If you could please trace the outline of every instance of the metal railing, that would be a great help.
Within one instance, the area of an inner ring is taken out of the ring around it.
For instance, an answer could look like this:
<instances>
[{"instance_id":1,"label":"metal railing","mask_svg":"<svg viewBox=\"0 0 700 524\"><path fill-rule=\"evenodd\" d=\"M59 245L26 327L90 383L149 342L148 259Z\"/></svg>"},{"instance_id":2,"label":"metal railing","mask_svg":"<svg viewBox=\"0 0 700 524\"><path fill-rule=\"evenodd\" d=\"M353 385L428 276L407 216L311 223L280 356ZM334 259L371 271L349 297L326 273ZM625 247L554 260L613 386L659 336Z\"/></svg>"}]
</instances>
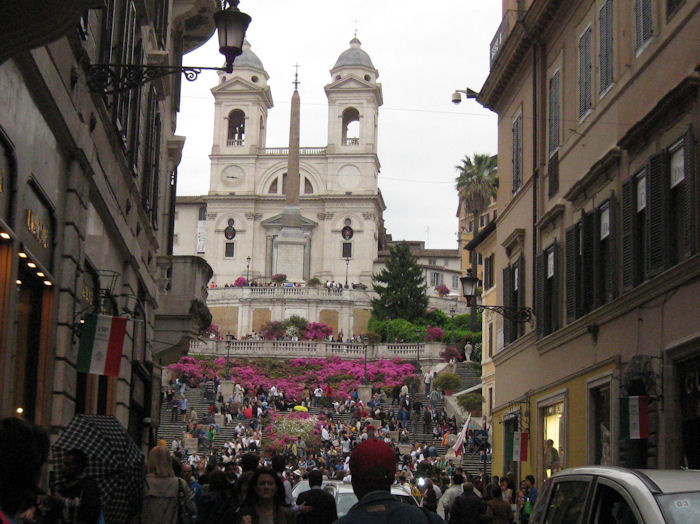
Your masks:
<instances>
[{"instance_id":1,"label":"metal railing","mask_svg":"<svg viewBox=\"0 0 700 524\"><path fill-rule=\"evenodd\" d=\"M209 288L208 292L212 297L218 293L225 295L248 297L275 297L298 296L326 297L331 296L336 297L348 294L353 291L362 291L367 294L368 290L357 290L338 288L329 289L324 287L254 287L250 286L238 287L225 287Z\"/></svg>"},{"instance_id":2,"label":"metal railing","mask_svg":"<svg viewBox=\"0 0 700 524\"><path fill-rule=\"evenodd\" d=\"M526 11L516 10L507 10L498 29L490 44L490 68L492 69L511 32L515 26L517 21L524 15Z\"/></svg>"}]
</instances>

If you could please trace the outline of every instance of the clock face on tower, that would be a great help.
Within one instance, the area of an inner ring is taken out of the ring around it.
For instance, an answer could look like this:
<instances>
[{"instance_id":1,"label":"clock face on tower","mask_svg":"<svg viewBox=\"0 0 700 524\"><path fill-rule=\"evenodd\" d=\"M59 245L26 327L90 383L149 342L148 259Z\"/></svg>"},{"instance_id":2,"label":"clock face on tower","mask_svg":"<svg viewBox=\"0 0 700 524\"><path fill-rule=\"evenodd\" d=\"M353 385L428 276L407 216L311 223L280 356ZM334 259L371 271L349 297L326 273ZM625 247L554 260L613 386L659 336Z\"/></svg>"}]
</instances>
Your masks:
<instances>
[{"instance_id":1,"label":"clock face on tower","mask_svg":"<svg viewBox=\"0 0 700 524\"><path fill-rule=\"evenodd\" d=\"M341 231L342 238L345 240L349 240L352 239L354 233L353 230L350 226L345 226Z\"/></svg>"}]
</instances>

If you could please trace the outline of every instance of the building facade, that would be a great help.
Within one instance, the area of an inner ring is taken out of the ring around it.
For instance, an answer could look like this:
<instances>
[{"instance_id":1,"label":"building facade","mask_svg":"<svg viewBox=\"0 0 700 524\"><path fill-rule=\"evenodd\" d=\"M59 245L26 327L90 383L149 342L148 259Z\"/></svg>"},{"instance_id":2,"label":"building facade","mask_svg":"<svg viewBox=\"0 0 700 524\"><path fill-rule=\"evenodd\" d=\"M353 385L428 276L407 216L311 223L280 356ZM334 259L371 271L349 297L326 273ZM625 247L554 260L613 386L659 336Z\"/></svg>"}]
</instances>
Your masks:
<instances>
[{"instance_id":1,"label":"building facade","mask_svg":"<svg viewBox=\"0 0 700 524\"><path fill-rule=\"evenodd\" d=\"M175 74L136 88L108 93L94 84L90 66L98 64L141 64L154 62L179 65L182 55L204 43L214 32L213 14L219 7L217 2L174 0L157 3L139 0L68 1L62 2L29 2L0 8L0 226L0 389L0 416L16 415L50 429L55 438L76 414L113 414L143 448L153 443L159 414L160 366L180 357L210 318L204 301L211 268L199 257L171 257L172 203L184 137L173 135L181 79ZM82 323L90 312L129 318L118 377L76 371Z\"/></svg>"},{"instance_id":2,"label":"building facade","mask_svg":"<svg viewBox=\"0 0 700 524\"><path fill-rule=\"evenodd\" d=\"M495 367L494 432L494 473L534 474L539 482L561 468L586 464L616 464L634 467L700 467L697 373L700 360L700 325L696 316L700 303L700 272L697 165L697 139L700 122L700 51L696 37L700 30L700 1L608 0L565 2L553 0L503 1L504 19L491 44L491 70L477 100L499 114L498 141L499 213L492 252L495 263L499 304L533 309L533 322L521 325L503 318L503 346L497 345L492 360ZM642 406L636 414L648 420L648 434L629 439L626 423L637 398ZM506 444L516 432L528 437L527 460L513 462Z\"/></svg>"}]
</instances>

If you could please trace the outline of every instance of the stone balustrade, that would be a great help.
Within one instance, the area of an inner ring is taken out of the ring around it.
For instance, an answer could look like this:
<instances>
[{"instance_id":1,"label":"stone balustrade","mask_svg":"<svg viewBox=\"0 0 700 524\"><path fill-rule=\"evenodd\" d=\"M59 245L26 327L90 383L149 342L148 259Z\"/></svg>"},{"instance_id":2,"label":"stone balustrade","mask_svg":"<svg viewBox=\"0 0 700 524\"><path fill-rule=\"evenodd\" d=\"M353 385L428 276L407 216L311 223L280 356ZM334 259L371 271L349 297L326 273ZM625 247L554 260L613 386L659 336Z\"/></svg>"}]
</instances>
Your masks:
<instances>
[{"instance_id":1,"label":"stone balustrade","mask_svg":"<svg viewBox=\"0 0 700 524\"><path fill-rule=\"evenodd\" d=\"M363 359L374 360L399 358L403 360L412 361L418 360L422 362L434 364L440 361L440 354L444 349L444 344L435 342L417 343L382 343L365 345L354 343L304 341L242 340L230 341L209 339L205 340L190 341L189 356L257 357L276 358L313 357L324 358L335 356L345 359Z\"/></svg>"}]
</instances>

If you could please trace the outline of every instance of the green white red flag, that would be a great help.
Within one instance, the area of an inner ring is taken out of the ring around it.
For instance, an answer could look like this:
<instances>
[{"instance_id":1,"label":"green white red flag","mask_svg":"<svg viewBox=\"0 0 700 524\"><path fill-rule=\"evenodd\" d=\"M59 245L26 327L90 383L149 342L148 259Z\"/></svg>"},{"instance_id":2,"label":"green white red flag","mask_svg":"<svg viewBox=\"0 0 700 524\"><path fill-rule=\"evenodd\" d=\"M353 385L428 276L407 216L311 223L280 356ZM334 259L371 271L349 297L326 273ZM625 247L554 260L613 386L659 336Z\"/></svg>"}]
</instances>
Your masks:
<instances>
[{"instance_id":1,"label":"green white red flag","mask_svg":"<svg viewBox=\"0 0 700 524\"><path fill-rule=\"evenodd\" d=\"M523 462L527 461L528 441L528 433L522 432L506 432L505 437L505 460L510 461Z\"/></svg>"},{"instance_id":2,"label":"green white red flag","mask_svg":"<svg viewBox=\"0 0 700 524\"><path fill-rule=\"evenodd\" d=\"M467 434L468 428L471 418L471 413L469 413L462 430L459 435L455 443L452 448L454 451L456 456L460 456L463 452L463 448L467 438Z\"/></svg>"},{"instance_id":3,"label":"green white red flag","mask_svg":"<svg viewBox=\"0 0 700 524\"><path fill-rule=\"evenodd\" d=\"M649 433L648 397L644 396L631 396L629 397L624 397L620 399L620 416L621 428L620 437L623 439L648 439Z\"/></svg>"},{"instance_id":4,"label":"green white red flag","mask_svg":"<svg viewBox=\"0 0 700 524\"><path fill-rule=\"evenodd\" d=\"M77 370L81 372L100 375L119 376L120 364L124 346L127 318L91 314L86 316L81 333L77 366Z\"/></svg>"}]
</instances>

